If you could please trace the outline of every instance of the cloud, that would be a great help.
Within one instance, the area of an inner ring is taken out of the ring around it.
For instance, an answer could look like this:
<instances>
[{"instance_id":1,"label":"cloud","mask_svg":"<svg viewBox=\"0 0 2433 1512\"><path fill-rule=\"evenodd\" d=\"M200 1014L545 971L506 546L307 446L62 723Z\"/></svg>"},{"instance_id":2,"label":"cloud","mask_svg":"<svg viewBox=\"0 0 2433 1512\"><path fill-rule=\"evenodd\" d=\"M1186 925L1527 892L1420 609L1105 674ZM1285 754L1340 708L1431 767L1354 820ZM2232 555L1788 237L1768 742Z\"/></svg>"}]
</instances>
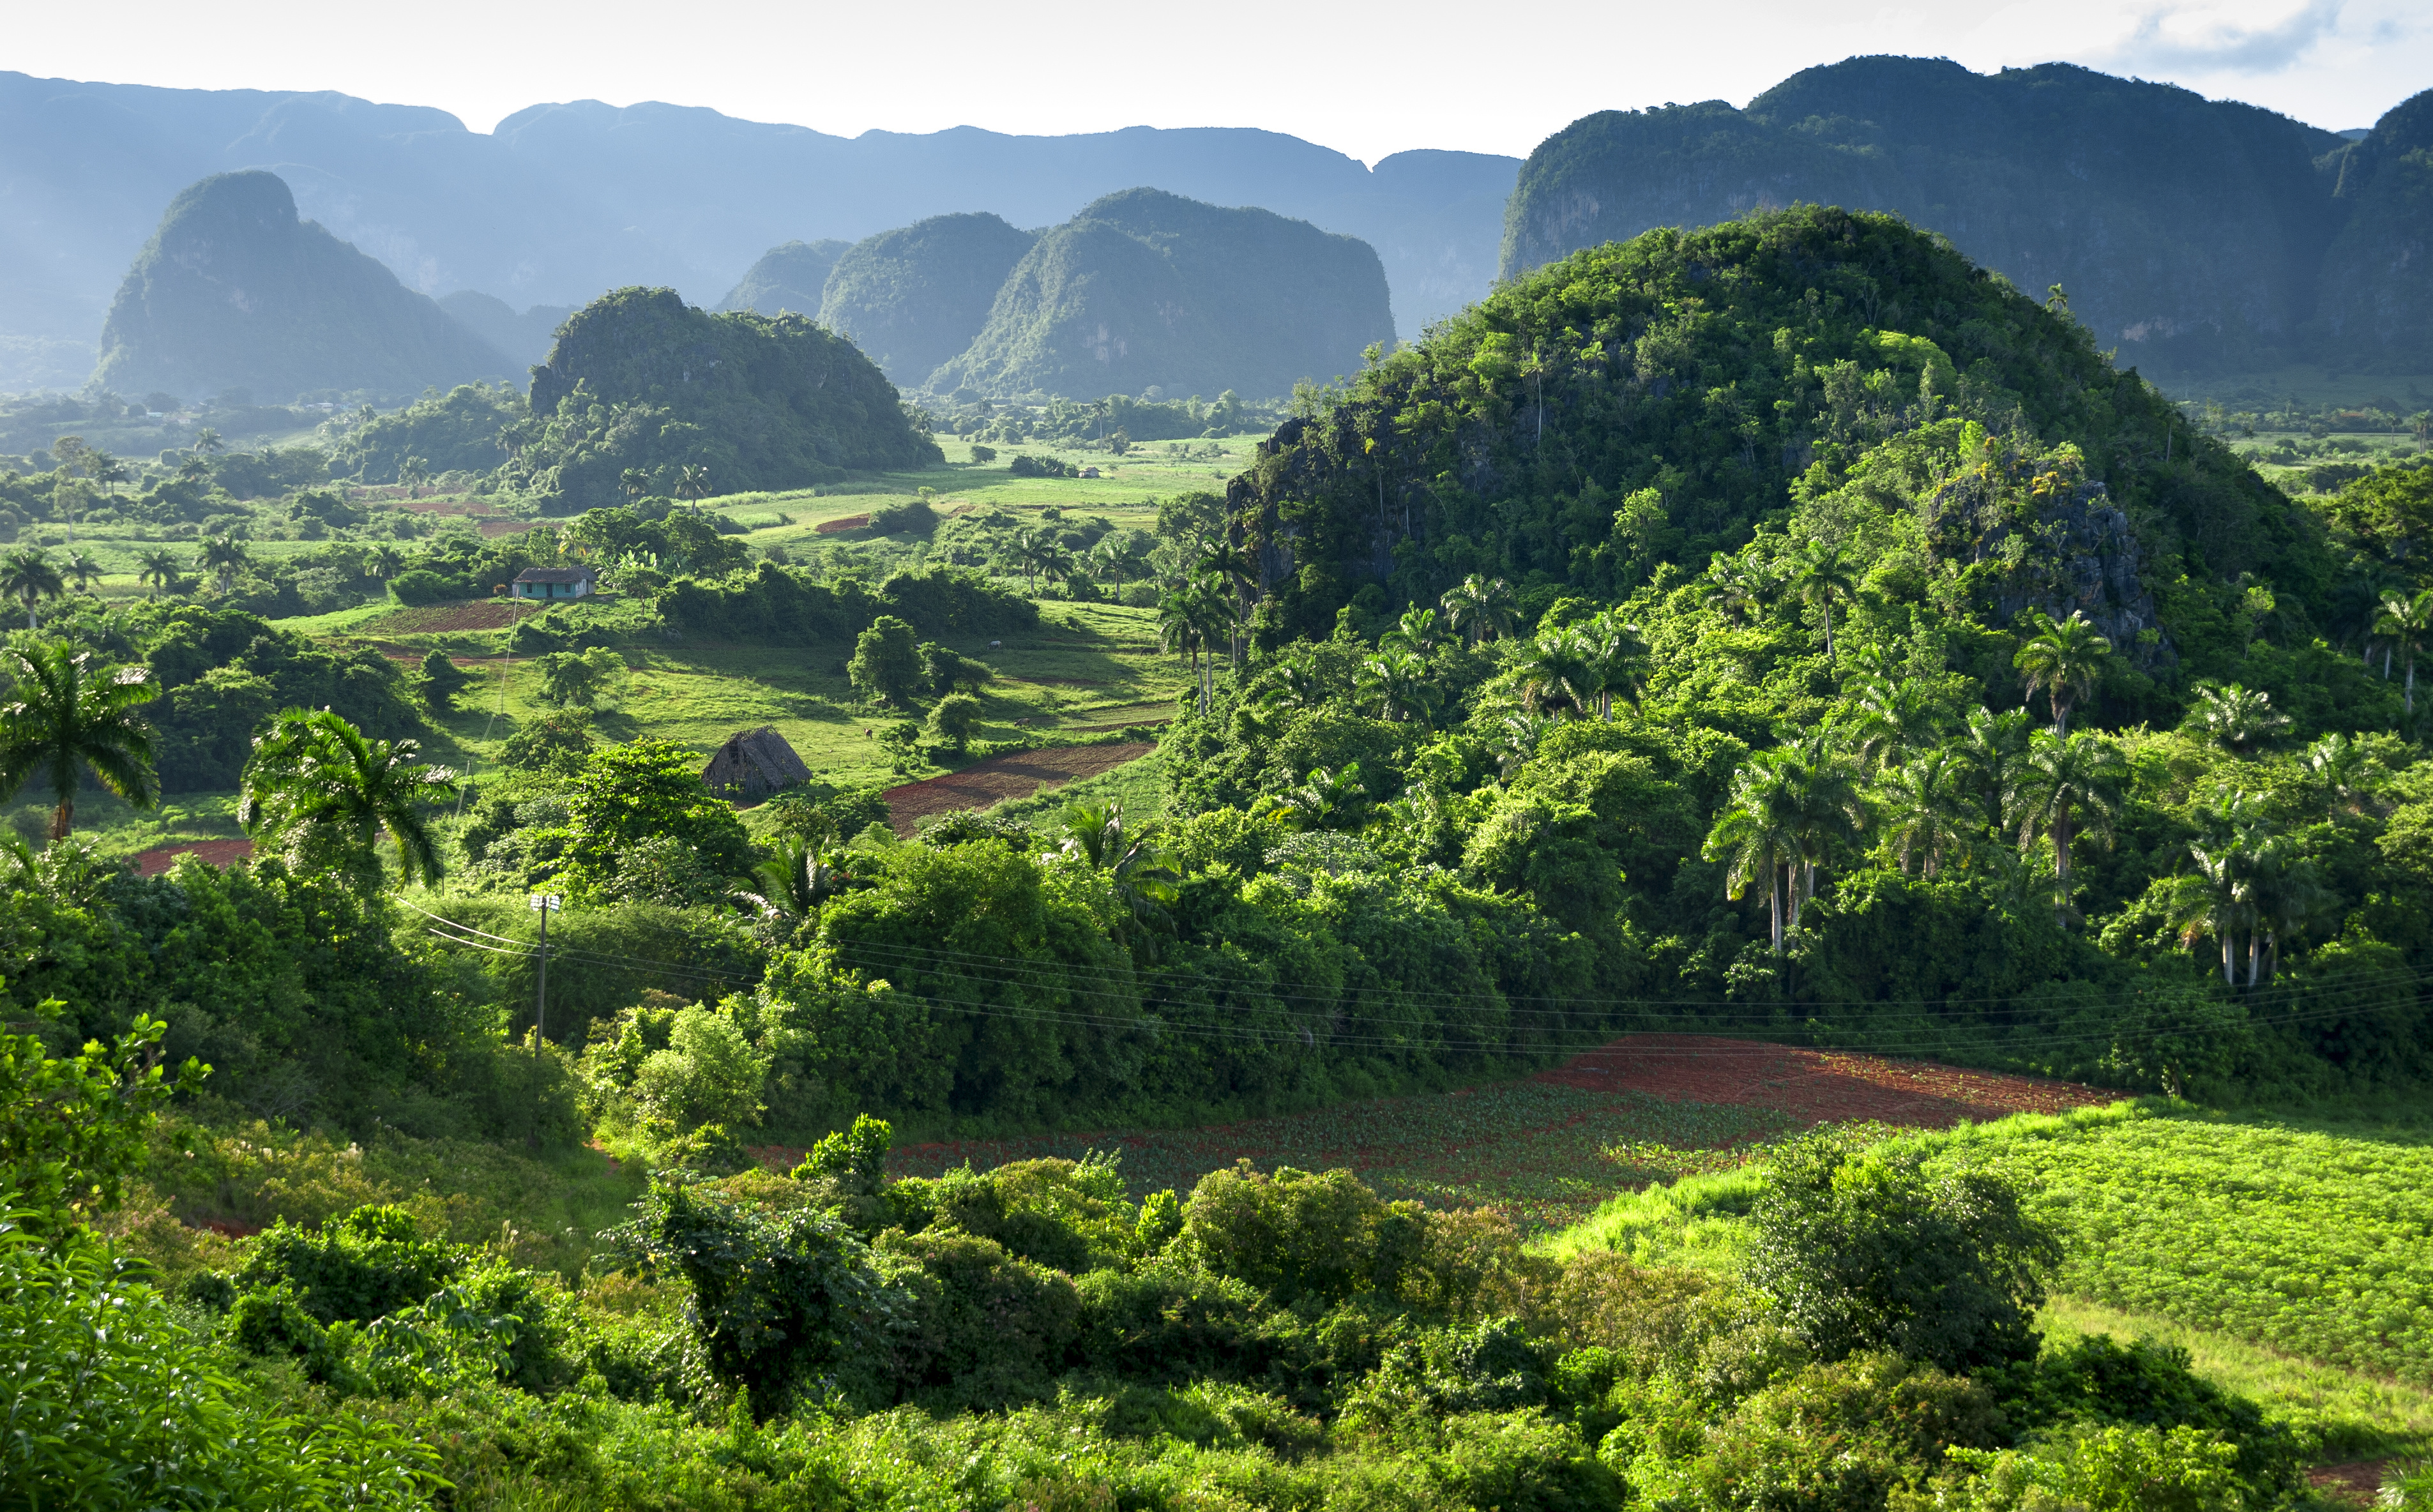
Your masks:
<instances>
[{"instance_id":1,"label":"cloud","mask_svg":"<svg viewBox=\"0 0 2433 1512\"><path fill-rule=\"evenodd\" d=\"M2110 61L2144 69L2266 74L2282 72L2296 63L2320 42L2337 32L2345 0L2309 0L2296 12L2271 25L2250 27L2203 18L2197 28L2186 24L2201 19L2186 8L2160 6L2140 14L2129 37L2113 49Z\"/></svg>"}]
</instances>

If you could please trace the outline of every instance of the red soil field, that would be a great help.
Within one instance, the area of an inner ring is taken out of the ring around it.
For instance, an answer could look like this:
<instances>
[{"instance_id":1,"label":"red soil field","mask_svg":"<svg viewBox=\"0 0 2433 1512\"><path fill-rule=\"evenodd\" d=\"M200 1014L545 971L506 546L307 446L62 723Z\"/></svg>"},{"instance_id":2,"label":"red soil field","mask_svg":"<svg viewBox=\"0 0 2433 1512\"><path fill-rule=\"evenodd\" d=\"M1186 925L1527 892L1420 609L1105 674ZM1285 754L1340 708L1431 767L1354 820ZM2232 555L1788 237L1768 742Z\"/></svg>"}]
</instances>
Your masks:
<instances>
[{"instance_id":1,"label":"red soil field","mask_svg":"<svg viewBox=\"0 0 2433 1512\"><path fill-rule=\"evenodd\" d=\"M1982 1121L2023 1112L2053 1113L2111 1103L2121 1095L2069 1082L1868 1055L1692 1035L1641 1034L1620 1039L1538 1076L1538 1079L1590 1090L1644 1093L1673 1100L1768 1107L1812 1122L1872 1121L1907 1127L1946 1128L1965 1120Z\"/></svg>"},{"instance_id":2,"label":"red soil field","mask_svg":"<svg viewBox=\"0 0 2433 1512\"><path fill-rule=\"evenodd\" d=\"M176 858L189 853L204 863L223 867L250 857L253 842L247 840L220 840L174 844L151 848L138 854L134 859L137 875L144 876L158 875L169 870Z\"/></svg>"},{"instance_id":3,"label":"red soil field","mask_svg":"<svg viewBox=\"0 0 2433 1512\"><path fill-rule=\"evenodd\" d=\"M956 773L896 787L880 794L890 805L892 827L907 839L914 833L916 820L924 816L987 807L1005 799L1026 797L1045 788L1100 773L1148 754L1155 747L1147 741L1055 748L994 756Z\"/></svg>"},{"instance_id":4,"label":"red soil field","mask_svg":"<svg viewBox=\"0 0 2433 1512\"><path fill-rule=\"evenodd\" d=\"M815 534L837 534L863 527L869 523L870 514L862 513L822 521L814 526Z\"/></svg>"}]
</instances>

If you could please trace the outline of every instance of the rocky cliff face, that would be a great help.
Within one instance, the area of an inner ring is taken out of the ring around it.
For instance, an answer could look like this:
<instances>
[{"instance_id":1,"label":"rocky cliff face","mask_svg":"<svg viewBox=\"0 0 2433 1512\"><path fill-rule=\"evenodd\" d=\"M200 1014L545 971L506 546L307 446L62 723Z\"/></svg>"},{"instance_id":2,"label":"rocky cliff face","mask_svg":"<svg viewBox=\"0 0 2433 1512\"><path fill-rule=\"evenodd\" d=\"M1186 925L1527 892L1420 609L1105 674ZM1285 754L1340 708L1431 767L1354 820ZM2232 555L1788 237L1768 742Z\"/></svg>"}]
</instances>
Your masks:
<instances>
[{"instance_id":1,"label":"rocky cliff face","mask_svg":"<svg viewBox=\"0 0 2433 1512\"><path fill-rule=\"evenodd\" d=\"M1548 140L1526 161L1507 212L1501 277L1660 225L1699 226L1799 201L1897 212L2039 298L2054 283L2119 362L2189 370L2282 361L2312 338L2327 250L2348 214L2333 196L2349 144L2338 136L2253 107L2058 63L1981 76L1947 60L1866 57L1800 73L1738 110L1721 102L1587 116ZM2409 240L2375 234L2354 257L2357 288L2397 292ZM2359 206L2406 200L2415 170L2400 167L2373 177L2391 189L2359 188ZM2408 161L2396 138L2358 149L2379 166ZM2344 327L2334 344L2357 345L2362 338Z\"/></svg>"}]
</instances>

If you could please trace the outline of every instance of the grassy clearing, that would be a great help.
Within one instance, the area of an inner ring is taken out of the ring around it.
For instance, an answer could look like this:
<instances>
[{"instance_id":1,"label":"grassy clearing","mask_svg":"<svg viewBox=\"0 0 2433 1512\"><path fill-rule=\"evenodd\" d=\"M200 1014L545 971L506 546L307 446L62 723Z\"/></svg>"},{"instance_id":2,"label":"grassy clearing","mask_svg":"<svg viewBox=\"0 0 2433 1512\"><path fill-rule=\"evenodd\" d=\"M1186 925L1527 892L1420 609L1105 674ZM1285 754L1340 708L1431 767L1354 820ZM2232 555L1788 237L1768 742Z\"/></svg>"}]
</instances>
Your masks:
<instances>
[{"instance_id":1,"label":"grassy clearing","mask_svg":"<svg viewBox=\"0 0 2433 1512\"><path fill-rule=\"evenodd\" d=\"M2039 1315L2039 1327L2055 1343L2100 1333L2119 1339L2148 1339L2187 1350L2197 1372L2217 1385L2259 1402L2272 1417L2297 1427L2322 1459L2421 1453L2433 1445L2433 1390L2277 1351L2224 1334L2155 1315L2116 1308L2077 1297L2057 1295Z\"/></svg>"}]
</instances>

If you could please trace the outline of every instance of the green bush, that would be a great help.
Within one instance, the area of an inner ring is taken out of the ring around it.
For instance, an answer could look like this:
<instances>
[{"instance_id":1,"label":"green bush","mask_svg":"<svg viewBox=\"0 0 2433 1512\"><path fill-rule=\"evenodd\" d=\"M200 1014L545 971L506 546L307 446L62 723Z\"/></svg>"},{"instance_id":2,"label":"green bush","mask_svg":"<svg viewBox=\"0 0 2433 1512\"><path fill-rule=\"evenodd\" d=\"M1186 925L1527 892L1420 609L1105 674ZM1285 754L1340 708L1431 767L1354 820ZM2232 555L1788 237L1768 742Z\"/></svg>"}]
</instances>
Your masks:
<instances>
[{"instance_id":1,"label":"green bush","mask_svg":"<svg viewBox=\"0 0 2433 1512\"><path fill-rule=\"evenodd\" d=\"M422 1238L413 1217L398 1206L361 1206L343 1217L310 1229L281 1221L259 1236L234 1279L241 1292L285 1287L298 1306L317 1323L367 1322L426 1297L455 1276L463 1262L445 1242Z\"/></svg>"},{"instance_id":2,"label":"green bush","mask_svg":"<svg viewBox=\"0 0 2433 1512\"><path fill-rule=\"evenodd\" d=\"M1216 1273L1250 1283L1281 1303L1302 1300L1337 1302L1368 1290L1391 1290L1420 1251L1423 1230L1417 1203L1386 1203L1345 1169L1315 1175L1284 1166L1269 1177L1244 1162L1234 1169L1212 1172L1198 1183L1185 1208L1182 1238L1192 1253Z\"/></svg>"}]
</instances>

